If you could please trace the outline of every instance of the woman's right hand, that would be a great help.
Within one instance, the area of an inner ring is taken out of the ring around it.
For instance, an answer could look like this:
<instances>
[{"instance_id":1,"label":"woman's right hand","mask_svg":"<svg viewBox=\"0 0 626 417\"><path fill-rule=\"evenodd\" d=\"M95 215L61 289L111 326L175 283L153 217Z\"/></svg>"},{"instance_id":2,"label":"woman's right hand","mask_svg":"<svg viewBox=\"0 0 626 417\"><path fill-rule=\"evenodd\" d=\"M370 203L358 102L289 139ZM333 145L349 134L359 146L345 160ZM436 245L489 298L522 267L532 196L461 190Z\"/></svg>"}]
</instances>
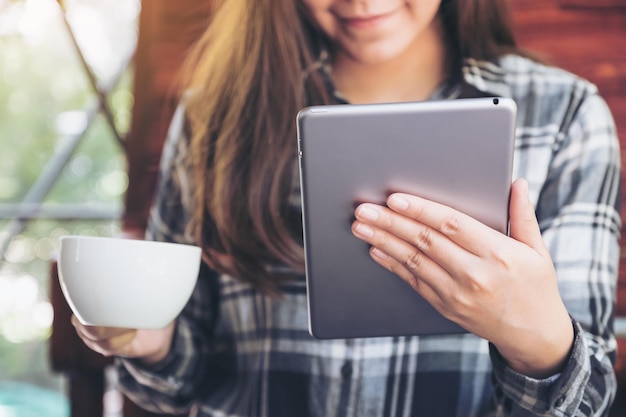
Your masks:
<instances>
[{"instance_id":1,"label":"woman's right hand","mask_svg":"<svg viewBox=\"0 0 626 417\"><path fill-rule=\"evenodd\" d=\"M105 356L116 356L139 359L147 364L154 364L165 358L170 350L174 334L175 322L172 322L162 329L129 329L106 327L90 326L80 323L76 316L72 316L72 322L79 336L89 348Z\"/></svg>"}]
</instances>

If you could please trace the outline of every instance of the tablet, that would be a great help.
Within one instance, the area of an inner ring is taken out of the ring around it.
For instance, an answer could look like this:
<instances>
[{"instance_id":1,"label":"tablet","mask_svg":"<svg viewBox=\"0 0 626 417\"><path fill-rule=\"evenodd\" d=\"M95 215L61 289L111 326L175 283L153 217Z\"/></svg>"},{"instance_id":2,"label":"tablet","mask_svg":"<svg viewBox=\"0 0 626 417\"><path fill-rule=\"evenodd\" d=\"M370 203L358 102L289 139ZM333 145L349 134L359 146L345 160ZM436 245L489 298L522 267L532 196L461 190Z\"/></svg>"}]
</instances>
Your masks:
<instances>
[{"instance_id":1,"label":"tablet","mask_svg":"<svg viewBox=\"0 0 626 417\"><path fill-rule=\"evenodd\" d=\"M384 203L388 194L393 191L410 193L445 204L469 215L503 233L508 233L508 208L512 171L516 115L515 101L505 98L472 98L466 99L407 103L315 106L302 109L297 116L298 144L309 324L310 335L322 339L460 333L465 330L443 317L405 282L373 261L369 254L369 245L353 236L351 229L355 207L360 202Z\"/></svg>"}]
</instances>

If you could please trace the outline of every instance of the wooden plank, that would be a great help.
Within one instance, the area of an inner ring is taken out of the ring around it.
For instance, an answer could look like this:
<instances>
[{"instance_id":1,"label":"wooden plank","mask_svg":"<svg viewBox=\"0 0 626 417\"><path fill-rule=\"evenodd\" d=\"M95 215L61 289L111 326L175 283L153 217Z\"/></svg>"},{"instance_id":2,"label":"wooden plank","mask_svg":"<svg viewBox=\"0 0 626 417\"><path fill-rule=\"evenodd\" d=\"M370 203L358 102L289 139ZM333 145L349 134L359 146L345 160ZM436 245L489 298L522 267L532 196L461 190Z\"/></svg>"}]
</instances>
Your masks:
<instances>
[{"instance_id":1,"label":"wooden plank","mask_svg":"<svg viewBox=\"0 0 626 417\"><path fill-rule=\"evenodd\" d=\"M123 218L123 229L137 235L145 228L150 204L155 186L162 145L175 107L177 90L174 84L181 64L186 52L205 27L212 8L213 1L199 2L192 0L182 0L175 2L164 0L151 0L143 2L139 25L139 35L135 65L134 104L130 131L127 140L127 152L129 183L125 198L125 208Z\"/></svg>"},{"instance_id":2,"label":"wooden plank","mask_svg":"<svg viewBox=\"0 0 626 417\"><path fill-rule=\"evenodd\" d=\"M593 10L602 9L611 9L626 10L626 0L560 0L560 5L564 8L569 8Z\"/></svg>"}]
</instances>

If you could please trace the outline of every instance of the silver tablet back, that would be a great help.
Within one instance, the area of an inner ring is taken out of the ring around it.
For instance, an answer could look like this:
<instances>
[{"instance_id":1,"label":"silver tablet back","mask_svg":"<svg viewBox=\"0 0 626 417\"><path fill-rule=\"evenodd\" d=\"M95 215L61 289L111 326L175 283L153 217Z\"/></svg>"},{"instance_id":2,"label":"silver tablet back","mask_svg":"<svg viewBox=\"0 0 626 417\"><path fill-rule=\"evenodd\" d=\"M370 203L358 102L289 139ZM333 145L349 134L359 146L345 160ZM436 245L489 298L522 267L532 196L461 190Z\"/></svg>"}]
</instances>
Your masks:
<instances>
[{"instance_id":1,"label":"silver tablet back","mask_svg":"<svg viewBox=\"0 0 626 417\"><path fill-rule=\"evenodd\" d=\"M350 229L356 204L364 201L383 203L390 191L407 192L446 204L470 215L497 230L507 234L509 192L511 183L516 107L511 99L478 98L431 102L383 104L318 106L304 109L297 116L310 333L317 338L343 338L453 333L465 332L459 326L444 318L403 281L374 262L369 256L368 245L353 236Z\"/></svg>"}]
</instances>

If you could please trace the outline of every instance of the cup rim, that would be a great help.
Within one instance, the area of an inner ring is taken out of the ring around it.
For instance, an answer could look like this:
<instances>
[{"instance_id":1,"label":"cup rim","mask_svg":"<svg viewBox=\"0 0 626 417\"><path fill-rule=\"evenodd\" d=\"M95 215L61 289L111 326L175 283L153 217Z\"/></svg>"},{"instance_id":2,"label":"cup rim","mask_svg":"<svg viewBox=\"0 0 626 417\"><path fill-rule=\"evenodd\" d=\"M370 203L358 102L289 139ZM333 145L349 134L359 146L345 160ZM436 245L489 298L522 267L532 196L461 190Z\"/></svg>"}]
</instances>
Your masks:
<instances>
[{"instance_id":1,"label":"cup rim","mask_svg":"<svg viewBox=\"0 0 626 417\"><path fill-rule=\"evenodd\" d=\"M200 250L202 249L196 244L161 241L153 240L148 240L137 238L130 238L111 236L76 235L67 235L60 237L60 244L64 241L76 241L80 240L93 241L99 240L102 241L109 240L107 241L130 242L138 242L137 244L143 245L168 246L185 247Z\"/></svg>"}]
</instances>

